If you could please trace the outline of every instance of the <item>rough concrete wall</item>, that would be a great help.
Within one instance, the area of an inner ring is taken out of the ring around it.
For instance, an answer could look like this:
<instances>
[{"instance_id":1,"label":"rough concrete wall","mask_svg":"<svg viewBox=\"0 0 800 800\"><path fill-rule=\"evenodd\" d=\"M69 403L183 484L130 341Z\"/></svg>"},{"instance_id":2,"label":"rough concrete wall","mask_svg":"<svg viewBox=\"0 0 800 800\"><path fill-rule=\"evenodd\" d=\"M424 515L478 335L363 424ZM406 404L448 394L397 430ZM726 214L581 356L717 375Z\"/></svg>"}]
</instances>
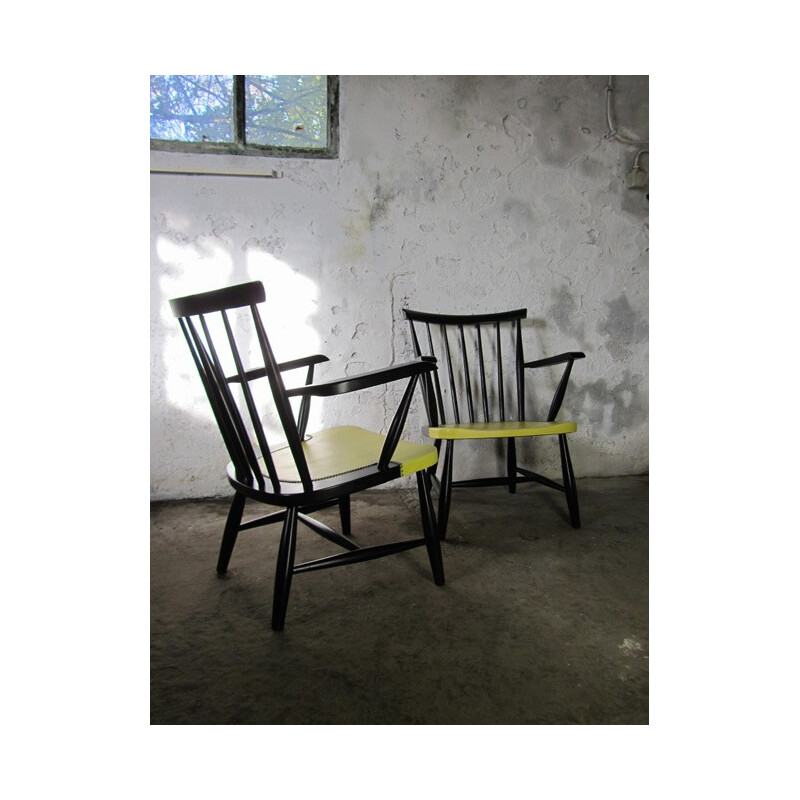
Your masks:
<instances>
[{"instance_id":1,"label":"rough concrete wall","mask_svg":"<svg viewBox=\"0 0 800 800\"><path fill-rule=\"evenodd\" d=\"M530 315L524 331L528 359L579 349L588 357L576 364L561 416L578 420L579 432L570 438L577 476L639 474L648 469L648 211L645 193L625 188L636 150L607 138L605 76L507 77L341 77L341 146L338 160L270 160L282 176L276 179L161 175L151 177L151 491L154 499L205 496L228 492L222 469L226 458L184 341L167 305L167 298L253 279L262 279L269 293L269 332L280 360L319 351L333 359L320 378L371 369L412 356L402 308L474 313L526 306ZM617 77L617 122L620 130L643 139L647 137L648 79ZM356 396L360 424L384 431L397 392L374 390ZM493 444L460 450L457 474L480 474L501 454ZM543 415L559 373L540 375L529 389L529 417L537 407ZM521 452L538 469L558 474L556 445L547 442ZM350 407L339 397L315 411L310 426L349 421ZM418 404L411 414L409 437L417 440L424 421Z\"/></svg>"}]
</instances>

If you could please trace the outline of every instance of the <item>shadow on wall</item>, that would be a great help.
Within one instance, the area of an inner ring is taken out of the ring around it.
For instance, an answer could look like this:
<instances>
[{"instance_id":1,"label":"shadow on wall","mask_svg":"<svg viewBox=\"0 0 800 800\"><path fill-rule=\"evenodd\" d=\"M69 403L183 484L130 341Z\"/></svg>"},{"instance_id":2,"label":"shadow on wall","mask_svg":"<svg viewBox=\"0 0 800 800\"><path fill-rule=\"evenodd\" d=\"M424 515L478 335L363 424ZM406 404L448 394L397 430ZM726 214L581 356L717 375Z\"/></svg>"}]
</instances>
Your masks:
<instances>
[{"instance_id":1,"label":"shadow on wall","mask_svg":"<svg viewBox=\"0 0 800 800\"><path fill-rule=\"evenodd\" d=\"M220 465L226 463L228 458L195 365L180 327L169 306L168 299L260 279L264 284L267 296L262 312L269 337L279 361L319 352L320 341L312 322L319 290L314 282L296 272L291 266L262 250L246 249L236 253L215 243L210 246L199 238L191 239L174 224L151 236L151 497L156 500L185 496L210 496L228 493L228 484ZM319 425L318 413L312 404L310 426ZM287 374L287 384L291 384L294 375Z\"/></svg>"}]
</instances>

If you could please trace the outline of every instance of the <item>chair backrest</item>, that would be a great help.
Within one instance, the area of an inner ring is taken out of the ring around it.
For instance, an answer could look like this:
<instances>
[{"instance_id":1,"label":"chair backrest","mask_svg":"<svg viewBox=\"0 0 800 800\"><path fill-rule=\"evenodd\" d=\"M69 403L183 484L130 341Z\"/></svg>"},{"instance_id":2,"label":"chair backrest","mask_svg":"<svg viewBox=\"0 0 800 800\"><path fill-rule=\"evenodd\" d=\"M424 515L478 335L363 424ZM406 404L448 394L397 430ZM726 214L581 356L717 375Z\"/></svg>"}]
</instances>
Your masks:
<instances>
[{"instance_id":1,"label":"chair backrest","mask_svg":"<svg viewBox=\"0 0 800 800\"><path fill-rule=\"evenodd\" d=\"M436 358L440 369L433 374L433 391L426 390L426 406L431 425L450 422L493 422L525 418L524 378L521 321L528 314L526 309L478 315L446 315L403 309L410 324L412 343L416 356L428 355Z\"/></svg>"},{"instance_id":2,"label":"chair backrest","mask_svg":"<svg viewBox=\"0 0 800 800\"><path fill-rule=\"evenodd\" d=\"M262 418L271 410L276 416L286 442L292 453L298 474L305 489L310 491L312 483L301 442L307 408L296 419L288 397L280 369L269 342L257 305L265 300L265 290L260 280L170 300L170 305L182 328L235 470L237 480L263 490L266 486L264 467L275 493L280 493L280 482L270 450Z\"/></svg>"}]
</instances>

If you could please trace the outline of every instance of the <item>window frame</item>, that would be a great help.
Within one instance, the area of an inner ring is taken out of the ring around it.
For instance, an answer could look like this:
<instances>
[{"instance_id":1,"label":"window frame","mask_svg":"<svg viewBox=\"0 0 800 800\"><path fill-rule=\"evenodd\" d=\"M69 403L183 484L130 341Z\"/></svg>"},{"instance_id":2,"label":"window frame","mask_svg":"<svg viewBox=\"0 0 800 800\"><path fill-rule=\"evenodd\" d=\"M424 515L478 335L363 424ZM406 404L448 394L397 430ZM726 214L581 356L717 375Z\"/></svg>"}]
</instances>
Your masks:
<instances>
[{"instance_id":1,"label":"window frame","mask_svg":"<svg viewBox=\"0 0 800 800\"><path fill-rule=\"evenodd\" d=\"M248 144L245 139L245 75L234 75L234 107L233 112L234 142L188 142L169 140L150 139L150 150L155 151L189 154L294 158L310 158L333 159L338 157L339 145L339 76L327 75L328 138L325 148L309 148Z\"/></svg>"}]
</instances>

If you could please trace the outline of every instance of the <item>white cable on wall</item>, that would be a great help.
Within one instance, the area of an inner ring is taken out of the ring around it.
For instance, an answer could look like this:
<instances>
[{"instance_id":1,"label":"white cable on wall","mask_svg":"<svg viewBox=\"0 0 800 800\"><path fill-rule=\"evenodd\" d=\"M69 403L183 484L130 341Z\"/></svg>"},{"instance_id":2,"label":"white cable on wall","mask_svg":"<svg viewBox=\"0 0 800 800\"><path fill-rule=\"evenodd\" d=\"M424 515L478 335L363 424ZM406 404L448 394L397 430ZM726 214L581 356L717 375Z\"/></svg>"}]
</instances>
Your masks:
<instances>
[{"instance_id":1,"label":"white cable on wall","mask_svg":"<svg viewBox=\"0 0 800 800\"><path fill-rule=\"evenodd\" d=\"M609 130L607 136L613 138L617 141L626 145L641 147L649 147L649 141L643 141L631 140L621 136L617 131L614 124L612 106L612 95L614 90L613 81L613 76L608 76L607 93L607 119Z\"/></svg>"},{"instance_id":2,"label":"white cable on wall","mask_svg":"<svg viewBox=\"0 0 800 800\"><path fill-rule=\"evenodd\" d=\"M649 153L649 141L633 140L622 136L618 133L614 124L612 105L612 96L614 89L613 76L608 76L607 93L607 119L609 130L606 137L611 138L625 145L641 148L635 158L633 167L627 176L627 184L629 189L647 189L649 182L647 172L641 168L641 160L642 156Z\"/></svg>"}]
</instances>

